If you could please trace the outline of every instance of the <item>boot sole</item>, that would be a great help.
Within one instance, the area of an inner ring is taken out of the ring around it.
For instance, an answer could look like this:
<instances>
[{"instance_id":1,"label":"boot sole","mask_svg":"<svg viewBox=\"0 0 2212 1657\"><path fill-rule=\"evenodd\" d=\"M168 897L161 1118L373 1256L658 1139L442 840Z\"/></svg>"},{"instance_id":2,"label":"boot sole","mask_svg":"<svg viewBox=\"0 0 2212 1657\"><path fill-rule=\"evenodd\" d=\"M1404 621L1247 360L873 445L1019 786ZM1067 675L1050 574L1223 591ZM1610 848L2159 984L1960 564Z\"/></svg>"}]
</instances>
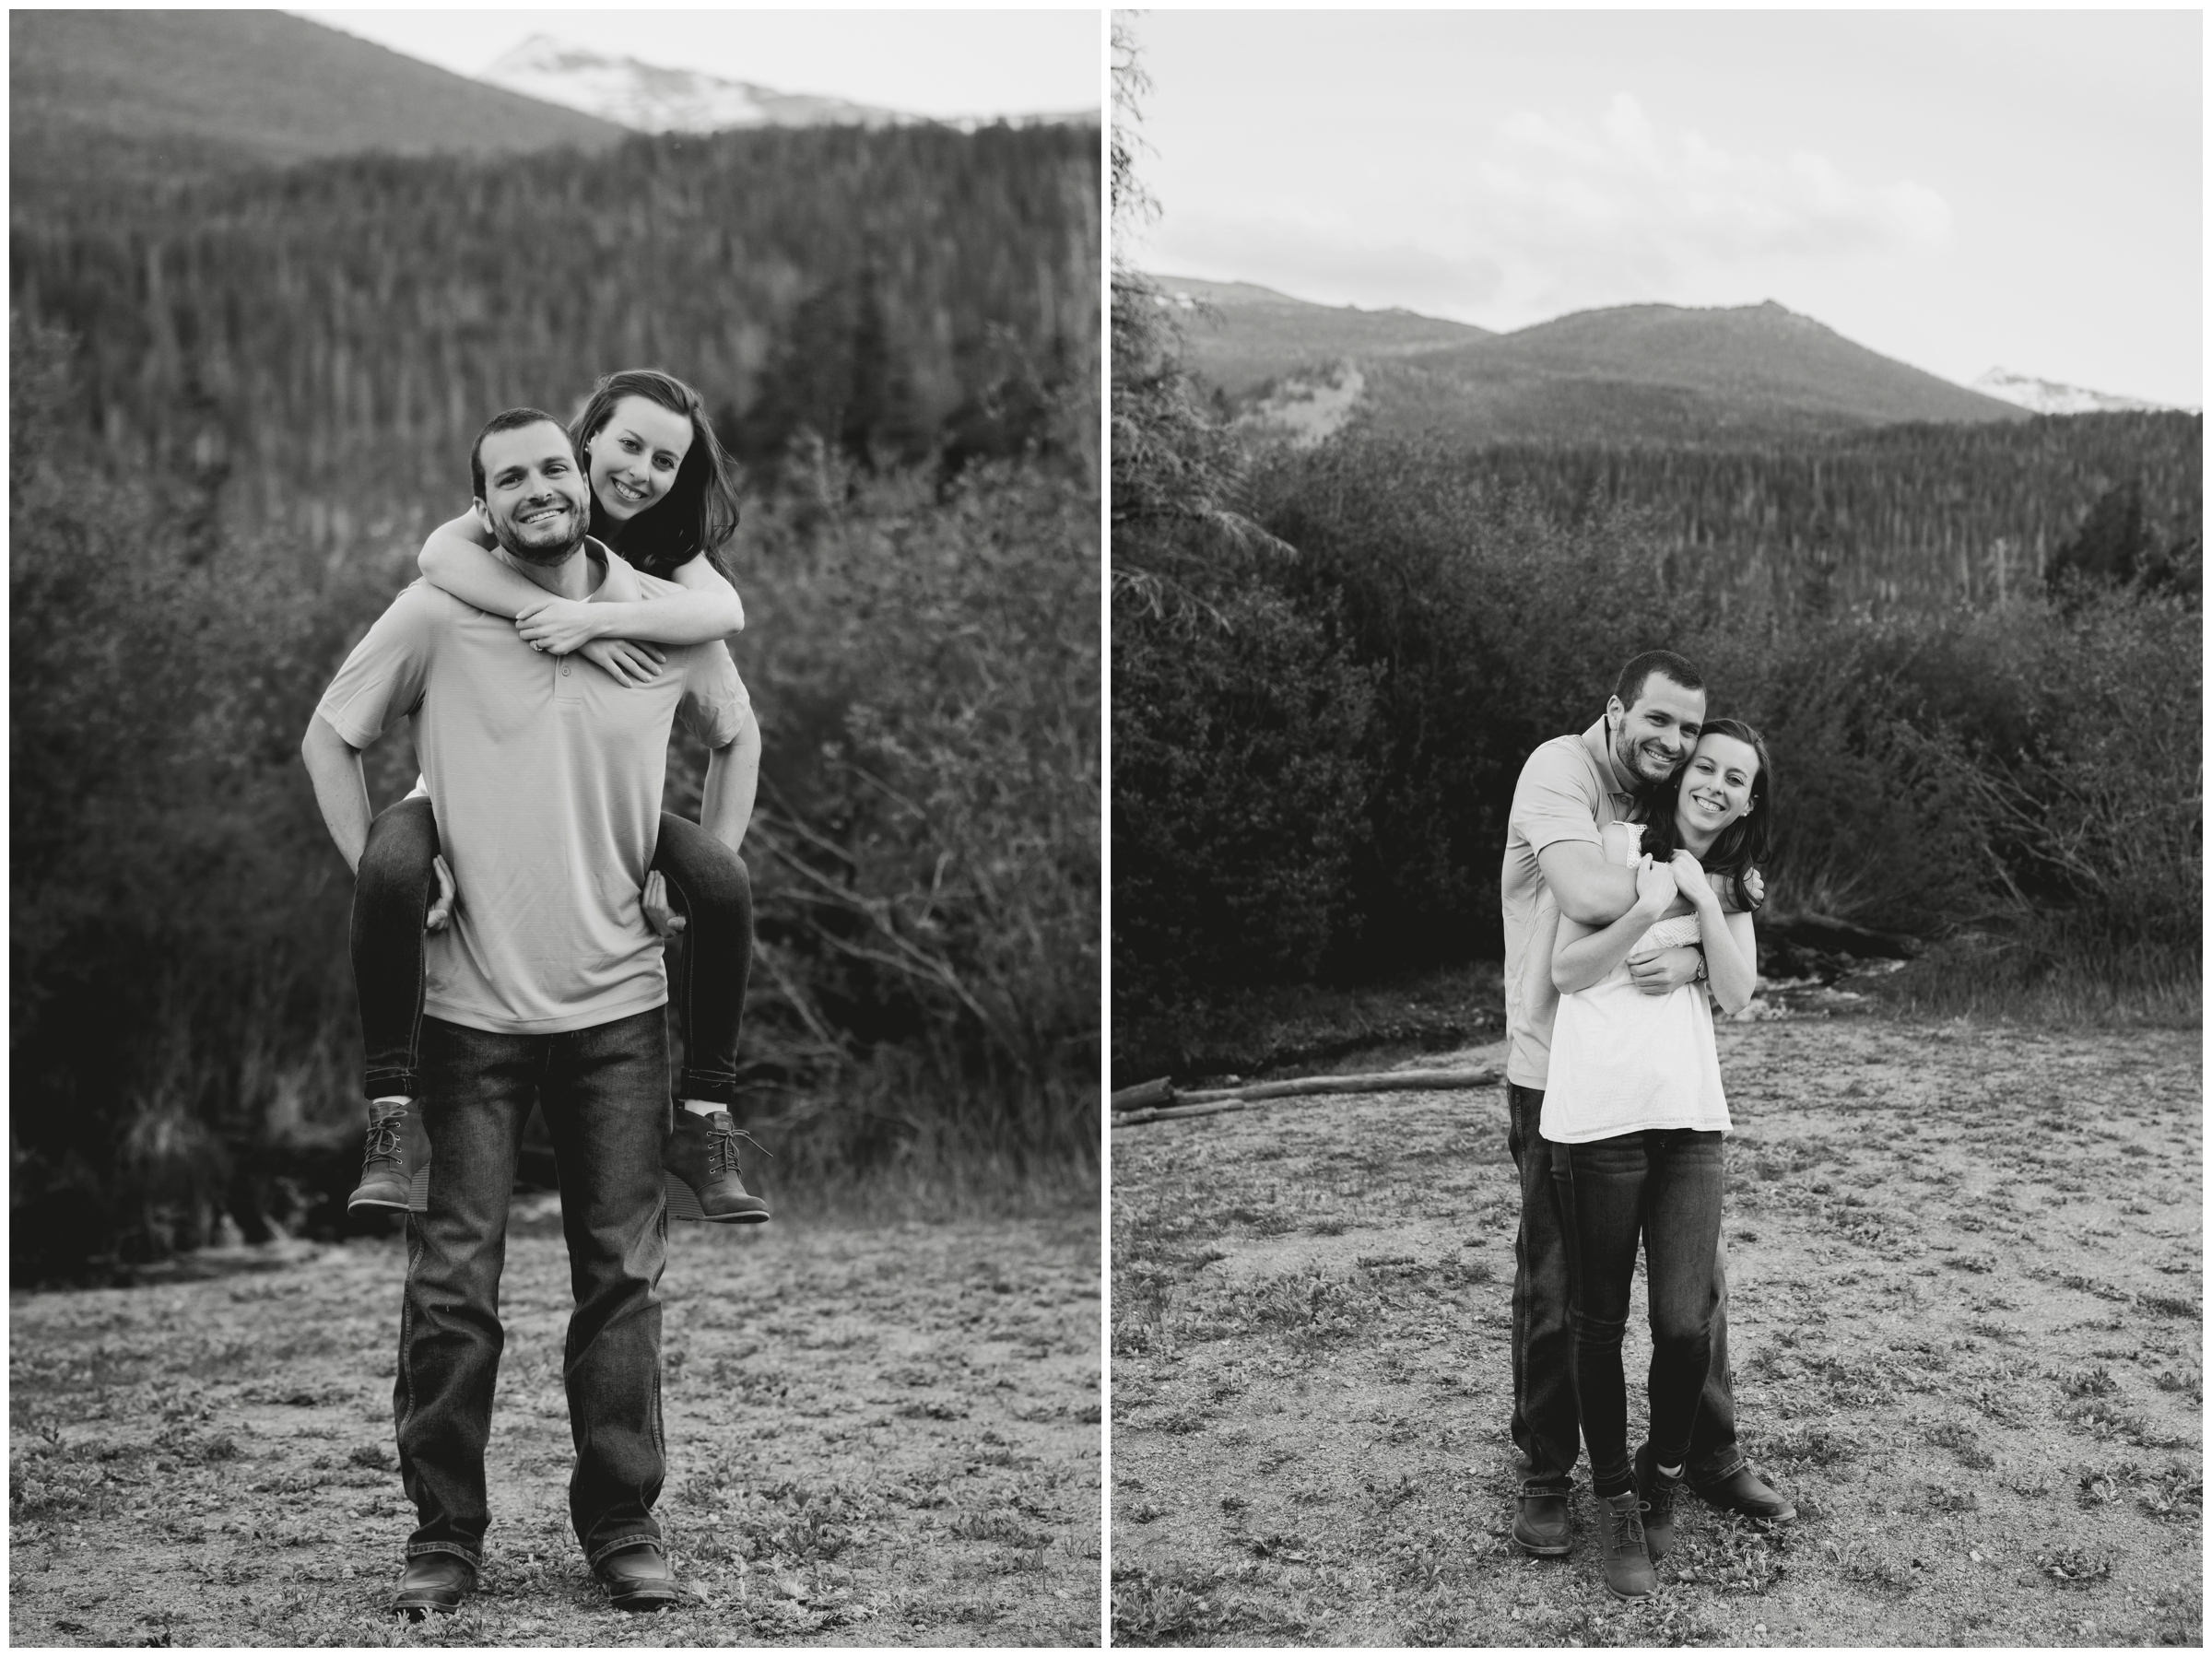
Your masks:
<instances>
[{"instance_id":1,"label":"boot sole","mask_svg":"<svg viewBox=\"0 0 2212 1657\"><path fill-rule=\"evenodd\" d=\"M1696 1493L1700 1500L1714 1510L1754 1521L1769 1522L1796 1519L1797 1512L1794 1505L1785 1505L1774 1512L1753 1512L1729 1502L1708 1496L1700 1491Z\"/></svg>"},{"instance_id":2,"label":"boot sole","mask_svg":"<svg viewBox=\"0 0 2212 1657\"><path fill-rule=\"evenodd\" d=\"M377 1212L393 1213L408 1211L409 1204L406 1198L375 1197L366 1198L356 1196L348 1199L347 1213Z\"/></svg>"},{"instance_id":3,"label":"boot sole","mask_svg":"<svg viewBox=\"0 0 2212 1657\"><path fill-rule=\"evenodd\" d=\"M1516 1534L1512 1537L1513 1545L1524 1552L1533 1556L1546 1557L1558 1557L1567 1556L1572 1552L1573 1543L1539 1545L1528 1542Z\"/></svg>"},{"instance_id":4,"label":"boot sole","mask_svg":"<svg viewBox=\"0 0 2212 1657\"><path fill-rule=\"evenodd\" d=\"M692 1188L674 1173L665 1173L665 1191L669 1216L674 1219L717 1224L755 1224L766 1222L771 1216L767 1212L717 1215L709 1215L704 1212Z\"/></svg>"}]
</instances>

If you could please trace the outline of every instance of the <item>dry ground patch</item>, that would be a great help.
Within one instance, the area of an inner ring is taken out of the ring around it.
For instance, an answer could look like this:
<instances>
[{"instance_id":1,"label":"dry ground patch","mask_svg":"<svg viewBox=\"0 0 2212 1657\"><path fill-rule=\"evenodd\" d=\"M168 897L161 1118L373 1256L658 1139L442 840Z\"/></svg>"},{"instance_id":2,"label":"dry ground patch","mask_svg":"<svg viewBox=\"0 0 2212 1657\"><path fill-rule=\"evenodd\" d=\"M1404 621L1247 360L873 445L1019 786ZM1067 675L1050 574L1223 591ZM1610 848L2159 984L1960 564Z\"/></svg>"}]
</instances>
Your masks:
<instances>
[{"instance_id":1,"label":"dry ground patch","mask_svg":"<svg viewBox=\"0 0 2212 1657\"><path fill-rule=\"evenodd\" d=\"M267 1274L164 1287L16 1296L11 1303L11 1633L13 1644L363 1645L1096 1644L1099 1626L1099 1285L1096 1208L1047 1219L868 1227L778 1221L754 1231L676 1226L664 1286L668 1478L659 1510L695 1606L645 1617L606 1610L566 1523L565 1486L572 1454L560 1370L570 1289L555 1198L519 1199L501 1307L508 1331L490 1454L493 1516L483 1590L463 1614L408 1628L382 1611L413 1518L394 1466L391 1390L404 1255L396 1239L352 1243Z\"/></svg>"},{"instance_id":2,"label":"dry ground patch","mask_svg":"<svg viewBox=\"0 0 2212 1657\"><path fill-rule=\"evenodd\" d=\"M1566 1561L1535 1560L1511 1549L1510 1300L1518 1200L1500 1090L1364 1096L1122 1130L1112 1141L1113 1609L1117 1642L1196 1644L2194 1644L2201 1641L2201 1071L2196 1031L2078 1033L1858 1017L1723 1026L1722 1065L1737 1129L1728 1145L1731 1339L1744 1443L1801 1510L1797 1522L1762 1527L1690 1502L1653 1600L1624 1606L1602 1586L1586 1483L1577 1498L1578 1549ZM1631 1395L1649 1338L1630 1323Z\"/></svg>"}]
</instances>

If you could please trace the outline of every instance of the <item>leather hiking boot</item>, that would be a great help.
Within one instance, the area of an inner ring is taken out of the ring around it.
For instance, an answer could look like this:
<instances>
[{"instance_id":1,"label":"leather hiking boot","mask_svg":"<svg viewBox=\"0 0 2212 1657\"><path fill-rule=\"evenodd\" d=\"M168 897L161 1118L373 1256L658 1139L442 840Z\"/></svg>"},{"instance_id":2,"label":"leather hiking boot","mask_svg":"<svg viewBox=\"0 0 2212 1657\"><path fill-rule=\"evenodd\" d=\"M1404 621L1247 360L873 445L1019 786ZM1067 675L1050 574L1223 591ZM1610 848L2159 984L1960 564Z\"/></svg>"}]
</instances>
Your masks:
<instances>
[{"instance_id":1,"label":"leather hiking boot","mask_svg":"<svg viewBox=\"0 0 2212 1657\"><path fill-rule=\"evenodd\" d=\"M1618 1597L1629 1599L1649 1596L1656 1591L1656 1577L1648 1553L1641 1519L1642 1503L1636 1490L1631 1490L1618 1496L1598 1498L1596 1505L1603 1542L1602 1566L1608 1589Z\"/></svg>"},{"instance_id":2,"label":"leather hiking boot","mask_svg":"<svg viewBox=\"0 0 2212 1657\"><path fill-rule=\"evenodd\" d=\"M360 1181L347 1199L347 1212L404 1211L408 1205L411 1179L408 1154L409 1111L406 1103L382 1101L371 1104Z\"/></svg>"},{"instance_id":3,"label":"leather hiking boot","mask_svg":"<svg viewBox=\"0 0 2212 1657\"><path fill-rule=\"evenodd\" d=\"M458 1609L461 1600L477 1587L477 1569L462 1556L444 1552L432 1552L408 1557L390 1609L418 1622L428 1613L452 1614Z\"/></svg>"},{"instance_id":4,"label":"leather hiking boot","mask_svg":"<svg viewBox=\"0 0 2212 1657\"><path fill-rule=\"evenodd\" d=\"M602 1584L613 1607L629 1611L656 1611L677 1603L683 1597L658 1545L641 1544L612 1554L594 1567L594 1574Z\"/></svg>"},{"instance_id":5,"label":"leather hiking boot","mask_svg":"<svg viewBox=\"0 0 2212 1657\"><path fill-rule=\"evenodd\" d=\"M747 1134L735 1128L730 1113L719 1110L708 1117L678 1106L675 1128L664 1150L668 1213L675 1218L723 1223L760 1223L771 1217L768 1204L746 1191L738 1160L738 1140L756 1145Z\"/></svg>"},{"instance_id":6,"label":"leather hiking boot","mask_svg":"<svg viewBox=\"0 0 2212 1657\"><path fill-rule=\"evenodd\" d=\"M1775 1521L1795 1519L1796 1511L1790 1500L1767 1485L1747 1463L1720 1480L1692 1486L1702 1499L1717 1509L1758 1520Z\"/></svg>"},{"instance_id":7,"label":"leather hiking boot","mask_svg":"<svg viewBox=\"0 0 2212 1657\"><path fill-rule=\"evenodd\" d=\"M1511 1534L1512 1542L1529 1554L1544 1557L1560 1557L1571 1552L1571 1492L1544 1487L1524 1486L1519 1493Z\"/></svg>"},{"instance_id":8,"label":"leather hiking boot","mask_svg":"<svg viewBox=\"0 0 2212 1657\"><path fill-rule=\"evenodd\" d=\"M1639 1493L1644 1505L1643 1525L1648 1557L1654 1564L1667 1557L1675 1547L1675 1501L1685 1481L1679 1476L1670 1480L1660 1473L1649 1442L1639 1447L1634 1458L1633 1470Z\"/></svg>"}]
</instances>

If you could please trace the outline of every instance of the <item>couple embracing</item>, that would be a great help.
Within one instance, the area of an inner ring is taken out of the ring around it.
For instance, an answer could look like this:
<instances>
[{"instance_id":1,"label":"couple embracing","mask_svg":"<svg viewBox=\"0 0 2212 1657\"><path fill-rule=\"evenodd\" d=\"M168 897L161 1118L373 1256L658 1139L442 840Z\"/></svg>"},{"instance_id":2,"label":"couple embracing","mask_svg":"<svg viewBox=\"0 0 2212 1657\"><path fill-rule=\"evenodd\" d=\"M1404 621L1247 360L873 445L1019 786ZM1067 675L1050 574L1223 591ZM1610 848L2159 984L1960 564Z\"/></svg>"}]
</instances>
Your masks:
<instances>
[{"instance_id":1,"label":"couple embracing","mask_svg":"<svg viewBox=\"0 0 2212 1657\"><path fill-rule=\"evenodd\" d=\"M485 1462L503 1333L498 1309L510 1199L524 1123L538 1105L553 1140L575 1303L562 1363L576 1458L569 1492L570 1517L589 1565L617 1608L652 1611L679 1600L653 1510L664 1479L659 1293L669 1214L738 1223L769 1218L737 1168L735 1047L751 946L750 887L738 852L752 809L760 743L748 698L723 639L743 624L742 608L717 562L737 519L729 467L696 391L663 372L632 370L603 379L572 429L531 407L495 415L471 447L472 509L429 537L422 570L357 644L323 697L301 747L328 829L356 877L352 940L371 1098L366 1163L350 1208L407 1211L407 1255L394 1399L401 1475L418 1515L393 1610L453 1612L475 1587L489 1518ZM422 780L416 793L371 820L359 755L400 718L410 718ZM668 739L679 718L711 751L698 824L662 812ZM688 925L681 971L664 968L664 940ZM681 1072L670 1067L671 1004L686 1040Z\"/></svg>"},{"instance_id":2,"label":"couple embracing","mask_svg":"<svg viewBox=\"0 0 2212 1657\"><path fill-rule=\"evenodd\" d=\"M1774 789L1763 739L1738 721L1707 719L1703 680L1682 656L1656 650L1628 662L1597 723L1541 746L1524 764L1512 800L1501 881L1508 1030L1509 1144L1523 1186L1513 1301L1513 1431L1523 1479L1512 1536L1528 1553L1559 1557L1572 1549L1570 1496L1579 1438L1589 1451L1607 1587L1630 1599L1654 1592L1653 1564L1673 1547L1677 1498L1687 1487L1715 1507L1761 1520L1791 1519L1794 1509L1754 1473L1737 1444L1726 1343L1722 1138L1731 1126L1720 1077L1709 997L1732 1013L1749 1003L1757 981L1752 915L1764 898L1759 866L1770 846ZM1645 1252L1652 1338L1648 1438L1630 1453L1621 1348L1640 1240Z\"/></svg>"}]
</instances>

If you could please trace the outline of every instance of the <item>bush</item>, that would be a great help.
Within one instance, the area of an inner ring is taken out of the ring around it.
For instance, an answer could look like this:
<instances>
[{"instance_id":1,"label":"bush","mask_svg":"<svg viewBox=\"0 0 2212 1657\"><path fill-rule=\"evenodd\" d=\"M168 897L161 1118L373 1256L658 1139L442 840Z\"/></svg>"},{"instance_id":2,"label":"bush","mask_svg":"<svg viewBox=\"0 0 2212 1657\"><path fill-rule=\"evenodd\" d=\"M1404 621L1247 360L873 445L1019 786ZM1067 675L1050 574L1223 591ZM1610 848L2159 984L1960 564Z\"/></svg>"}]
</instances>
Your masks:
<instances>
[{"instance_id":1,"label":"bush","mask_svg":"<svg viewBox=\"0 0 2212 1657\"><path fill-rule=\"evenodd\" d=\"M338 865L297 772L296 750L333 638L320 578L269 547L212 546L201 535L189 492L102 476L84 460L65 339L14 327L11 491L12 1190L19 1274L73 1255L93 1240L87 1215L128 1255L205 1240L226 1205L254 1233L267 1207L253 1147L305 1096L324 1097L335 1084L327 1033L349 1001Z\"/></svg>"},{"instance_id":2,"label":"bush","mask_svg":"<svg viewBox=\"0 0 2212 1657\"><path fill-rule=\"evenodd\" d=\"M1100 879L1099 580L1095 499L1051 471L999 464L971 469L940 505L921 473L862 481L824 460L816 490L773 502L747 521L746 586L757 617L742 655L765 730L762 806L747 849L758 882L761 957L776 996L754 1049L813 1087L796 1113L821 1127L815 1152L839 1163L905 1155L931 1137L958 1158L1015 1166L1096 1162Z\"/></svg>"}]
</instances>

